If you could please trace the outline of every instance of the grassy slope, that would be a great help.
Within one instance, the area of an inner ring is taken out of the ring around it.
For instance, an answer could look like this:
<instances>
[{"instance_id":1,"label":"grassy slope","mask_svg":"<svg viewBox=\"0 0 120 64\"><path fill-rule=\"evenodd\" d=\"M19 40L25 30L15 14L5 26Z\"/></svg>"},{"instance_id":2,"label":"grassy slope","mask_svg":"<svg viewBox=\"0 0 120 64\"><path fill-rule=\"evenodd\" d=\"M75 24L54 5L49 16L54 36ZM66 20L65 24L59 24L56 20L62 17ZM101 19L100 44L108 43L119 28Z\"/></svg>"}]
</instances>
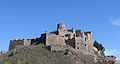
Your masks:
<instances>
[{"instance_id":1,"label":"grassy slope","mask_svg":"<svg viewBox=\"0 0 120 64\"><path fill-rule=\"evenodd\" d=\"M18 53L12 56L8 57L6 56L2 57L1 63L0 64L2 63L3 64L75 64L75 59L72 58L74 57L64 55L64 52L51 52L43 48L35 47L37 48L28 49L30 48L24 48Z\"/></svg>"}]
</instances>

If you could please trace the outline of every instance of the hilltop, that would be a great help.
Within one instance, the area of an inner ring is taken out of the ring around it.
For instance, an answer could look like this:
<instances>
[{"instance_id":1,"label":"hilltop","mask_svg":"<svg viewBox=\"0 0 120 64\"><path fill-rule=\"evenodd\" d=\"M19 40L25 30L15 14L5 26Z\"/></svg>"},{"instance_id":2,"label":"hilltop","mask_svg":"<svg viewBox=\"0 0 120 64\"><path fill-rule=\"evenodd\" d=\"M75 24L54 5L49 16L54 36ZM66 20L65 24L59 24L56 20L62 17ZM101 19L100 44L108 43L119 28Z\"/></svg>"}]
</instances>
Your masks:
<instances>
[{"instance_id":1,"label":"hilltop","mask_svg":"<svg viewBox=\"0 0 120 64\"><path fill-rule=\"evenodd\" d=\"M92 44L92 32L89 31L85 32L84 32L80 30L74 30L73 28L69 30L68 31L65 27L65 24L61 23L57 25L57 29L54 31L41 34L42 35L38 38L32 39L20 39L10 40L10 43L8 52L1 55L0 62L3 64L36 64L115 64L116 58L116 57L112 55L110 56L105 56L104 52L105 50L105 48L101 44L96 41Z\"/></svg>"},{"instance_id":2,"label":"hilltop","mask_svg":"<svg viewBox=\"0 0 120 64\"><path fill-rule=\"evenodd\" d=\"M68 47L70 49L64 50L66 51L52 52L47 49L43 47L36 46L32 46L28 47L30 46L26 47L27 46L20 48L18 52L17 50L17 52L12 50L5 54L0 56L0 64L114 64L111 62L94 62L93 56L92 55L88 55L81 53L79 54L75 52Z\"/></svg>"}]
</instances>

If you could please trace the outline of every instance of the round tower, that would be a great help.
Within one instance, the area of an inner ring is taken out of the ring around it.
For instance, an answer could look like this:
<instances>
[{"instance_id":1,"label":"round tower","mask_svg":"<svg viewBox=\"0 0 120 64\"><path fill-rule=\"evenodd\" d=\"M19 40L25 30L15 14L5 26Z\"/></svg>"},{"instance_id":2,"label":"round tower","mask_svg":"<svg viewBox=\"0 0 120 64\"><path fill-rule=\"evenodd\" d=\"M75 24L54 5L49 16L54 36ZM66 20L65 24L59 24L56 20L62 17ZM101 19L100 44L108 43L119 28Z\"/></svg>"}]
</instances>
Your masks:
<instances>
[{"instance_id":1,"label":"round tower","mask_svg":"<svg viewBox=\"0 0 120 64\"><path fill-rule=\"evenodd\" d=\"M61 23L57 25L57 30L65 30L65 24Z\"/></svg>"},{"instance_id":2,"label":"round tower","mask_svg":"<svg viewBox=\"0 0 120 64\"><path fill-rule=\"evenodd\" d=\"M64 36L66 32L65 25L66 24L61 23L59 24L57 24L57 34L60 35Z\"/></svg>"}]
</instances>

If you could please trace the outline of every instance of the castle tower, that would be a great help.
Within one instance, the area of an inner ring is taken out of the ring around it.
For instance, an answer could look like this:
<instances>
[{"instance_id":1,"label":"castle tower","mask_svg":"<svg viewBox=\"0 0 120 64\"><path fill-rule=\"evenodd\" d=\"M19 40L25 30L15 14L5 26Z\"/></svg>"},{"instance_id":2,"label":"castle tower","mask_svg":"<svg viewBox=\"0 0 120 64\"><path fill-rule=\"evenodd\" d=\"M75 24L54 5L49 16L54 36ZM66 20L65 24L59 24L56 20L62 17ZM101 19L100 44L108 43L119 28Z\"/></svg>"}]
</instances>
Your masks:
<instances>
[{"instance_id":1,"label":"castle tower","mask_svg":"<svg viewBox=\"0 0 120 64\"><path fill-rule=\"evenodd\" d=\"M87 32L87 36L89 43L90 47L92 47L92 32Z\"/></svg>"},{"instance_id":2,"label":"castle tower","mask_svg":"<svg viewBox=\"0 0 120 64\"><path fill-rule=\"evenodd\" d=\"M92 32L87 32L87 35L89 47L89 52L93 53L92 47L93 49L92 44Z\"/></svg>"},{"instance_id":3,"label":"castle tower","mask_svg":"<svg viewBox=\"0 0 120 64\"><path fill-rule=\"evenodd\" d=\"M61 23L59 24L57 24L57 30L65 30L65 24Z\"/></svg>"},{"instance_id":4,"label":"castle tower","mask_svg":"<svg viewBox=\"0 0 120 64\"><path fill-rule=\"evenodd\" d=\"M61 23L59 24L57 24L57 29L58 35L64 36L66 31L67 31L65 28L65 24Z\"/></svg>"}]
</instances>

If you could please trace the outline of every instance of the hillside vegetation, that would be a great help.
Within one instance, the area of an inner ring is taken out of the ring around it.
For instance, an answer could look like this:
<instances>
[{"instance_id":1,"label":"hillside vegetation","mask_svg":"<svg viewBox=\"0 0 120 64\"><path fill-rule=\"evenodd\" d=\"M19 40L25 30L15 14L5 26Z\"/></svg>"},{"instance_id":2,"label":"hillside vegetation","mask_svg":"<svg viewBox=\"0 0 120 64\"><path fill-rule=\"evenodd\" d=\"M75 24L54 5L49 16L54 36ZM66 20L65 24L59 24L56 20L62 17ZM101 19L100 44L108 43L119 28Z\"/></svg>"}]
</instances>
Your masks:
<instances>
[{"instance_id":1,"label":"hillside vegetation","mask_svg":"<svg viewBox=\"0 0 120 64\"><path fill-rule=\"evenodd\" d=\"M20 51L18 53L14 53L10 52L6 55L2 55L0 59L0 64L75 64L75 59L71 56L65 55L64 52L51 52L43 48L37 47L35 48L24 48Z\"/></svg>"}]
</instances>

